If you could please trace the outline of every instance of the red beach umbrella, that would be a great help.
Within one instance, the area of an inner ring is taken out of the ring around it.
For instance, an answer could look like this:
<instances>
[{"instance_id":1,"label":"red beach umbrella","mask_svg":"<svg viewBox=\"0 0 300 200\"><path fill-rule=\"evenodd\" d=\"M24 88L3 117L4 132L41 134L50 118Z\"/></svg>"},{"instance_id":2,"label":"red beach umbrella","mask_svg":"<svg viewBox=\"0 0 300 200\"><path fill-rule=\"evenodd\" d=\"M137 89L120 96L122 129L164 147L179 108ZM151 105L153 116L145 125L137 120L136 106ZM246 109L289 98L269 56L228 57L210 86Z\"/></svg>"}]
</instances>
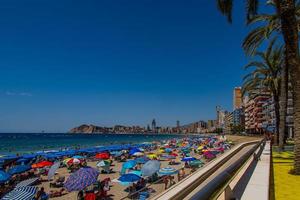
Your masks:
<instances>
[{"instance_id":1,"label":"red beach umbrella","mask_svg":"<svg viewBox=\"0 0 300 200\"><path fill-rule=\"evenodd\" d=\"M70 159L67 163L69 165L76 164L80 164L82 161L81 160L76 158L74 158Z\"/></svg>"},{"instance_id":2,"label":"red beach umbrella","mask_svg":"<svg viewBox=\"0 0 300 200\"><path fill-rule=\"evenodd\" d=\"M31 167L34 168L41 168L49 166L52 166L54 164L52 162L48 161L41 161L41 162L33 164Z\"/></svg>"},{"instance_id":3,"label":"red beach umbrella","mask_svg":"<svg viewBox=\"0 0 300 200\"><path fill-rule=\"evenodd\" d=\"M95 158L100 159L105 159L103 160L108 159L110 158L110 157L109 153L100 153L96 154Z\"/></svg>"},{"instance_id":4,"label":"red beach umbrella","mask_svg":"<svg viewBox=\"0 0 300 200\"><path fill-rule=\"evenodd\" d=\"M175 157L179 155L175 153L171 153L170 155L175 156Z\"/></svg>"}]
</instances>

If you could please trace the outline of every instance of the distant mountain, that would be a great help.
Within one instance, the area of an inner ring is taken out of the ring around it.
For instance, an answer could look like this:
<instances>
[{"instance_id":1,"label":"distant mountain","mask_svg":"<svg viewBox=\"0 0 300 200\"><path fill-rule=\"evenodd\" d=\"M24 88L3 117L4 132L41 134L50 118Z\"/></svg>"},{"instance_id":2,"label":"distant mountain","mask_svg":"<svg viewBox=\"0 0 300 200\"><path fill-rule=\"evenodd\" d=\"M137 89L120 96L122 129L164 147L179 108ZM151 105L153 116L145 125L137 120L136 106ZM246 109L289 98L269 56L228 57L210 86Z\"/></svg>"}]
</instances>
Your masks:
<instances>
[{"instance_id":1,"label":"distant mountain","mask_svg":"<svg viewBox=\"0 0 300 200\"><path fill-rule=\"evenodd\" d=\"M73 128L68 132L71 133L105 133L109 132L109 128L105 127L97 126L90 124L92 125L88 125L84 124L77 127Z\"/></svg>"}]
</instances>

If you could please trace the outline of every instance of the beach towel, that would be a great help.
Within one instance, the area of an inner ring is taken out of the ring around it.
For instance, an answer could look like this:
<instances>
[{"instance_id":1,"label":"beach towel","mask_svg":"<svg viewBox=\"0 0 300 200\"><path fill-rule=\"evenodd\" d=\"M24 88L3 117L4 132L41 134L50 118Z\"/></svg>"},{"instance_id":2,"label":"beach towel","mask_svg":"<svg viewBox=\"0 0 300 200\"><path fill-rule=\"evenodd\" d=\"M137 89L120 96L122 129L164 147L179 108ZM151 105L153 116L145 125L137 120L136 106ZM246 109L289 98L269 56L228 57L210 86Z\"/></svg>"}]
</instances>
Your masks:
<instances>
[{"instance_id":1,"label":"beach towel","mask_svg":"<svg viewBox=\"0 0 300 200\"><path fill-rule=\"evenodd\" d=\"M85 198L83 199L88 200L96 200L96 196L95 193L86 193Z\"/></svg>"}]
</instances>

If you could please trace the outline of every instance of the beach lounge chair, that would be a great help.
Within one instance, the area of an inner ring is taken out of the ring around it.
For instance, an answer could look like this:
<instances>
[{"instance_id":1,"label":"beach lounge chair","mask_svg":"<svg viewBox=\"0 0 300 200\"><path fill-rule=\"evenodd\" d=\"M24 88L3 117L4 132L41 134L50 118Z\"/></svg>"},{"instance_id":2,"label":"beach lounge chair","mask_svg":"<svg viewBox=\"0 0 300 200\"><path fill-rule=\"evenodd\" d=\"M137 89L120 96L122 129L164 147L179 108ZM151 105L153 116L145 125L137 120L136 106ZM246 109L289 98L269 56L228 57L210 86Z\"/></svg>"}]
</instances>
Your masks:
<instances>
[{"instance_id":1,"label":"beach lounge chair","mask_svg":"<svg viewBox=\"0 0 300 200\"><path fill-rule=\"evenodd\" d=\"M148 191L141 191L143 192L139 192L139 200L144 200L150 197L150 195Z\"/></svg>"}]
</instances>

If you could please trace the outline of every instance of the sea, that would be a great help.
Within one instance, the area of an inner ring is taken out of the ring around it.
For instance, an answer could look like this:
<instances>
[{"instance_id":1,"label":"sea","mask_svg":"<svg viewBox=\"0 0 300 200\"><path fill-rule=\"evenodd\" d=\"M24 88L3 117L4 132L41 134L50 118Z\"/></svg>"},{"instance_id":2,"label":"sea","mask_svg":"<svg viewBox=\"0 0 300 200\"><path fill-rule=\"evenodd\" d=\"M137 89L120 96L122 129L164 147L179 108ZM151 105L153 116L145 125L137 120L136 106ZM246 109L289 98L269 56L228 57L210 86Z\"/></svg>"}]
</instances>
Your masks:
<instances>
[{"instance_id":1,"label":"sea","mask_svg":"<svg viewBox=\"0 0 300 200\"><path fill-rule=\"evenodd\" d=\"M181 138L185 137L184 135L174 134L81 134L59 133L0 133L0 155L5 155L19 153L28 153L45 150L58 150L66 148L78 148L99 146L103 146L119 144L134 144L146 142L161 141L176 138Z\"/></svg>"}]
</instances>

